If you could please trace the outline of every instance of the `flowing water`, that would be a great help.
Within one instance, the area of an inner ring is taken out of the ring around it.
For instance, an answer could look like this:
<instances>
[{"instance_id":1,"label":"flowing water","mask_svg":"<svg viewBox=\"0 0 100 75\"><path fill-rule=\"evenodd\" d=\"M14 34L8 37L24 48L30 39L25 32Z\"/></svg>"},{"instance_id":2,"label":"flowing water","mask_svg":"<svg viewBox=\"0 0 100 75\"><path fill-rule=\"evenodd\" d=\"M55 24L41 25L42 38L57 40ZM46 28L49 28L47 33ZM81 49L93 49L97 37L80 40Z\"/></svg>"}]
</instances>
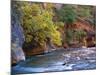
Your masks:
<instances>
[{"instance_id":1,"label":"flowing water","mask_svg":"<svg viewBox=\"0 0 100 75\"><path fill-rule=\"evenodd\" d=\"M35 73L46 72L50 72L65 71L69 71L84 70L89 70L96 69L96 48L94 47L90 48L78 48L62 49L58 49L54 51L41 55L33 56L27 58L26 61L18 63L18 65L12 67L12 74L19 73L19 74L24 73Z\"/></svg>"}]
</instances>

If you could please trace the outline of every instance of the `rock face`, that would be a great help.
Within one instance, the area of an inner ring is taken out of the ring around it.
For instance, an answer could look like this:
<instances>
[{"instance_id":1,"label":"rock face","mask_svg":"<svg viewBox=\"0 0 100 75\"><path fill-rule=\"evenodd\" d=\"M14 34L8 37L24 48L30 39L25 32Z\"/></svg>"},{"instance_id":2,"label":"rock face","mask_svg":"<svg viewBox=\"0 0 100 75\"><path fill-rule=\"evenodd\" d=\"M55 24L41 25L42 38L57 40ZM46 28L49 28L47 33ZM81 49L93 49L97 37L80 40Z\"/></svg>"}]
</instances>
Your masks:
<instances>
[{"instance_id":1,"label":"rock face","mask_svg":"<svg viewBox=\"0 0 100 75\"><path fill-rule=\"evenodd\" d=\"M20 24L20 16L19 18L20 15L17 11L13 5L12 3L11 17L11 52L12 64L15 63L16 63L22 60L25 60L25 56L23 50L22 49L22 45L24 41L23 29L22 28Z\"/></svg>"}]
</instances>

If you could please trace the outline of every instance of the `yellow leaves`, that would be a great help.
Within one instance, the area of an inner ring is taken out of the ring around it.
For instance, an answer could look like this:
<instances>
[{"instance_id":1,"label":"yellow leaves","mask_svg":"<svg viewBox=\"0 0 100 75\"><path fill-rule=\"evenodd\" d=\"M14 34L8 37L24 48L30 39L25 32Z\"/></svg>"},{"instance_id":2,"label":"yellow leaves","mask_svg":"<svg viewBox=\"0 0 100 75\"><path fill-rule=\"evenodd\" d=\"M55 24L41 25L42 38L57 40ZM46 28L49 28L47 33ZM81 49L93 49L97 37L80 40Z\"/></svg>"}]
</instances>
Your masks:
<instances>
[{"instance_id":1,"label":"yellow leaves","mask_svg":"<svg viewBox=\"0 0 100 75\"><path fill-rule=\"evenodd\" d=\"M38 4L32 4L31 6L32 12L39 12L40 7L39 6Z\"/></svg>"},{"instance_id":2,"label":"yellow leaves","mask_svg":"<svg viewBox=\"0 0 100 75\"><path fill-rule=\"evenodd\" d=\"M52 10L53 5L51 4L47 4L47 5L46 9L41 10L43 9L40 7L43 7L39 4L32 3L32 4L29 3L22 6L23 17L22 15L22 24L24 28L27 28L23 30L26 32L24 32L26 37L25 37L27 42L31 42L29 41L33 40L38 43L38 44L42 46L43 45L44 45L46 38L46 37L50 37L52 39L53 43L57 45L61 45L61 39L60 34L57 30L58 26L56 25L55 24L52 20L54 15L54 12ZM28 33L31 33L29 36Z\"/></svg>"},{"instance_id":3,"label":"yellow leaves","mask_svg":"<svg viewBox=\"0 0 100 75\"><path fill-rule=\"evenodd\" d=\"M59 31L56 31L52 33L52 39L53 43L60 46L61 44L61 36Z\"/></svg>"},{"instance_id":4,"label":"yellow leaves","mask_svg":"<svg viewBox=\"0 0 100 75\"><path fill-rule=\"evenodd\" d=\"M45 29L43 28L47 27L47 23L45 21L43 16L41 15L36 16L34 18L35 24L34 29L36 27L37 28L38 27L40 29Z\"/></svg>"},{"instance_id":5,"label":"yellow leaves","mask_svg":"<svg viewBox=\"0 0 100 75\"><path fill-rule=\"evenodd\" d=\"M54 15L53 12L47 11L46 10L44 14L43 12L43 16L44 16L48 19L52 19L53 15Z\"/></svg>"},{"instance_id":6,"label":"yellow leaves","mask_svg":"<svg viewBox=\"0 0 100 75\"><path fill-rule=\"evenodd\" d=\"M61 45L61 37L60 37L60 32L59 31L57 31L58 26L55 25L54 22L52 21L52 17L48 11L42 14L42 15L39 15L34 17L35 20L36 22L36 25L38 28L42 29L44 32L41 32L41 33L40 32L38 38L41 38L41 41L42 39L44 40L45 39L45 37L51 37L54 44L56 44L56 45ZM44 34L44 37L43 37L43 34ZM43 33L42 35L41 33ZM44 38L44 39L43 38ZM42 41L41 42L42 42Z\"/></svg>"},{"instance_id":7,"label":"yellow leaves","mask_svg":"<svg viewBox=\"0 0 100 75\"><path fill-rule=\"evenodd\" d=\"M26 37L26 42L31 42L31 41L33 37L30 35L26 35L27 39Z\"/></svg>"},{"instance_id":8,"label":"yellow leaves","mask_svg":"<svg viewBox=\"0 0 100 75\"><path fill-rule=\"evenodd\" d=\"M62 22L56 22L55 25L59 27L57 28L63 28L64 27L64 23Z\"/></svg>"},{"instance_id":9,"label":"yellow leaves","mask_svg":"<svg viewBox=\"0 0 100 75\"><path fill-rule=\"evenodd\" d=\"M21 7L22 10L24 15L33 15L34 16L40 14L41 12L40 8L38 4L30 4L28 3Z\"/></svg>"}]
</instances>

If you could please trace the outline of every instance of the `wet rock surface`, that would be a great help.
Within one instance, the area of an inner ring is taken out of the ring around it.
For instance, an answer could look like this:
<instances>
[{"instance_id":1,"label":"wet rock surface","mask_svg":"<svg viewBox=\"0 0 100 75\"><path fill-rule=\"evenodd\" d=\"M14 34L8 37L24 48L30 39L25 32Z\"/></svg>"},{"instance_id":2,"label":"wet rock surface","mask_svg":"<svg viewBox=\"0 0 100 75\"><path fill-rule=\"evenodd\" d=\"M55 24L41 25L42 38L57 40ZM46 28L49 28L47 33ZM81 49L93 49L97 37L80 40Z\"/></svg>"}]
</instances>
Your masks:
<instances>
[{"instance_id":1,"label":"wet rock surface","mask_svg":"<svg viewBox=\"0 0 100 75\"><path fill-rule=\"evenodd\" d=\"M46 72L50 72L65 71L70 71L83 70L87 70L96 69L96 48L94 47L90 47L92 48L78 48L62 49L58 49L49 53L43 54L45 55L40 55L29 57L25 60L27 61L21 62L17 65L12 67L12 73L31 73Z\"/></svg>"}]
</instances>

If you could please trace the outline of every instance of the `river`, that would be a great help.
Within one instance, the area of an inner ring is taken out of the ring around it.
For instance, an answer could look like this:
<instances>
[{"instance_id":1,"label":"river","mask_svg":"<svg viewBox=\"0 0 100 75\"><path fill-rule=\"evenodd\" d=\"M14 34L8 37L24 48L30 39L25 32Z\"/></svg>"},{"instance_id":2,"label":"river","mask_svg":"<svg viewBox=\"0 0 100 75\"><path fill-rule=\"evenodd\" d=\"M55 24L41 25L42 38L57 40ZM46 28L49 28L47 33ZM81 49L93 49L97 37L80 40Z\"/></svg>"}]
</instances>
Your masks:
<instances>
[{"instance_id":1,"label":"river","mask_svg":"<svg viewBox=\"0 0 100 75\"><path fill-rule=\"evenodd\" d=\"M17 74L30 73L34 73L49 72L65 71L71 71L86 70L92 70L96 69L96 48L94 47L90 47L92 48L76 48L62 49L58 49L54 51L44 54L34 56L28 57L27 57L26 61L18 63L18 65L12 67L11 72L12 70L12 74Z\"/></svg>"}]
</instances>

